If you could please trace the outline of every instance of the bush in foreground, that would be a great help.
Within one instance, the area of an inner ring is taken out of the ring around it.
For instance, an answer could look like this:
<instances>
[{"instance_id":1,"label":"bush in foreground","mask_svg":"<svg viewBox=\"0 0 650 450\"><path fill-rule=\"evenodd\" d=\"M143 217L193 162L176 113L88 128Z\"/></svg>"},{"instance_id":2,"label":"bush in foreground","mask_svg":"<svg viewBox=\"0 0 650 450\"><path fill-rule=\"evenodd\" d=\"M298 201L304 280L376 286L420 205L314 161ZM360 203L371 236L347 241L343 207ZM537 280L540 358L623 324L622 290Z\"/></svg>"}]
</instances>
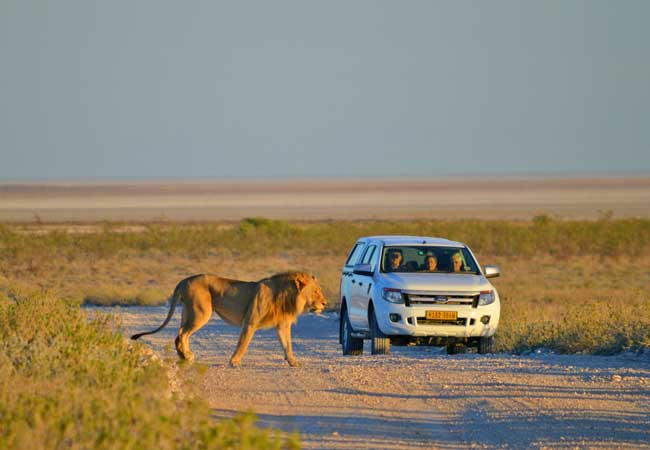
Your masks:
<instances>
[{"instance_id":1,"label":"bush in foreground","mask_svg":"<svg viewBox=\"0 0 650 450\"><path fill-rule=\"evenodd\" d=\"M212 421L208 405L194 397L180 399L169 393L167 370L162 364L151 360L146 364L142 363L143 354L124 340L108 316L89 320L76 304L41 296L0 301L0 448L28 449L223 449L298 448L297 438L282 439L279 434L255 428L253 415L245 415L232 420Z\"/></svg>"}]
</instances>

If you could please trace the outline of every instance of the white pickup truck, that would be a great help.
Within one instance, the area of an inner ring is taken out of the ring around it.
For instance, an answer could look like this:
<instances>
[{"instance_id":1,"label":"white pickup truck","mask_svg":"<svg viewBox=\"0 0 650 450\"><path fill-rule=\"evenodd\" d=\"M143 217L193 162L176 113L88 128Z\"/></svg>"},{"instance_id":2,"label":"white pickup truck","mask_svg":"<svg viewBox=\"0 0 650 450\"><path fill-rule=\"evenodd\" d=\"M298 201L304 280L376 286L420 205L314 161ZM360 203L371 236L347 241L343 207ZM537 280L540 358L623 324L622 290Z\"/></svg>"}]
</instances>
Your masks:
<instances>
[{"instance_id":1,"label":"white pickup truck","mask_svg":"<svg viewBox=\"0 0 650 450\"><path fill-rule=\"evenodd\" d=\"M370 339L372 354L388 354L392 345L421 345L446 346L448 354L461 353L468 347L476 347L479 354L491 353L500 315L499 295L488 279L500 275L499 267L493 266L480 267L470 249L462 243L439 238L415 236L374 236L360 238L353 247L343 267L340 288L341 314L339 339L344 355L362 355L364 339Z\"/></svg>"}]
</instances>

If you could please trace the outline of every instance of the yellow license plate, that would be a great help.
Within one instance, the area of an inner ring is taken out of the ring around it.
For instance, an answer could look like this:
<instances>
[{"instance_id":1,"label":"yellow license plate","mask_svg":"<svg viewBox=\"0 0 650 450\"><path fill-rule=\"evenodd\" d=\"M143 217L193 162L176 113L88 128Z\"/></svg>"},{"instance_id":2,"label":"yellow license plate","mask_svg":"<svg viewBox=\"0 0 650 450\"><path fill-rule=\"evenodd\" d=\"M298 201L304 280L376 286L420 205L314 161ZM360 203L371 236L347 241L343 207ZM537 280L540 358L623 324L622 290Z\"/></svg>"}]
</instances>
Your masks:
<instances>
[{"instance_id":1,"label":"yellow license plate","mask_svg":"<svg viewBox=\"0 0 650 450\"><path fill-rule=\"evenodd\" d=\"M440 311L426 310L426 319L429 320L457 321L457 311Z\"/></svg>"}]
</instances>

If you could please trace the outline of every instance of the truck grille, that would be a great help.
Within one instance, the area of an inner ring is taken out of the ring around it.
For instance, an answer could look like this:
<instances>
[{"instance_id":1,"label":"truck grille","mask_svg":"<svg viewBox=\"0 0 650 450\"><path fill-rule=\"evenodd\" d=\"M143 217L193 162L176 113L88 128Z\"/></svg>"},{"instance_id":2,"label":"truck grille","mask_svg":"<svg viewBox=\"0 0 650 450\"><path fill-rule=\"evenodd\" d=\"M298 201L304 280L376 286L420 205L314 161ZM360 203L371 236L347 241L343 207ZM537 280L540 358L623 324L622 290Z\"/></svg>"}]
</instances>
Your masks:
<instances>
[{"instance_id":1,"label":"truck grille","mask_svg":"<svg viewBox=\"0 0 650 450\"><path fill-rule=\"evenodd\" d=\"M429 292L423 293L417 292L406 292L405 301L407 306L414 305L434 305L438 304L451 305L471 306L477 308L480 293L434 293Z\"/></svg>"}]
</instances>

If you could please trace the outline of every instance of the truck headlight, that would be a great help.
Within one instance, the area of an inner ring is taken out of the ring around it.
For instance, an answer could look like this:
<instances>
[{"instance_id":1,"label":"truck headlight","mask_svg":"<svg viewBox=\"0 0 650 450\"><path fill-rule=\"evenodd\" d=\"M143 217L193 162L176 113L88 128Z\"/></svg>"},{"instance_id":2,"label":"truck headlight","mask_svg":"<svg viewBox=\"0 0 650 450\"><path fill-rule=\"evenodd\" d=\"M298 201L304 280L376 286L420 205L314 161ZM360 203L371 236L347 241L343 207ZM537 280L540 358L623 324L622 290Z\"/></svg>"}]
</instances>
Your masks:
<instances>
[{"instance_id":1,"label":"truck headlight","mask_svg":"<svg viewBox=\"0 0 650 450\"><path fill-rule=\"evenodd\" d=\"M481 306L492 304L495 300L495 294L493 290L487 290L485 291L481 291L480 294L479 298L478 305Z\"/></svg>"},{"instance_id":2,"label":"truck headlight","mask_svg":"<svg viewBox=\"0 0 650 450\"><path fill-rule=\"evenodd\" d=\"M403 300L401 290L392 288L384 288L382 294L383 299L389 302L394 303L403 303Z\"/></svg>"}]
</instances>

